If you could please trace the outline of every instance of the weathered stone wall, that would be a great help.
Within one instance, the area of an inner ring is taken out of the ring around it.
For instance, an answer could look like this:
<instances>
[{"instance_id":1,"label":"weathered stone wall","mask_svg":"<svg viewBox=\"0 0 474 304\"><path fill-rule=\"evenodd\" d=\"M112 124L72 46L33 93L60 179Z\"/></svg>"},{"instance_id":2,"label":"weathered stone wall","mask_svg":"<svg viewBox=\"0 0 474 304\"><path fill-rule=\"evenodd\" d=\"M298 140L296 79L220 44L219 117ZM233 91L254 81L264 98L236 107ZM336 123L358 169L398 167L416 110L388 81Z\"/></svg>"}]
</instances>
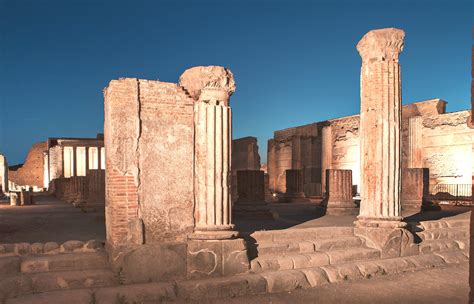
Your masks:
<instances>
[{"instance_id":1,"label":"weathered stone wall","mask_svg":"<svg viewBox=\"0 0 474 304\"><path fill-rule=\"evenodd\" d=\"M18 186L28 186L40 188L43 188L44 171L43 168L43 153L47 148L47 143L45 142L34 143L30 149L24 164L19 167L10 167L9 172L9 180Z\"/></svg>"},{"instance_id":2,"label":"weathered stone wall","mask_svg":"<svg viewBox=\"0 0 474 304\"><path fill-rule=\"evenodd\" d=\"M245 138L234 139L232 142L232 160L231 169L233 173L239 170L260 170L261 165L260 161L260 157L259 153L258 148L257 138L253 137L243 137Z\"/></svg>"},{"instance_id":3,"label":"weathered stone wall","mask_svg":"<svg viewBox=\"0 0 474 304\"><path fill-rule=\"evenodd\" d=\"M469 165L472 155L472 137L474 134L474 130L468 127L467 122L469 115L469 111L459 111L461 112L450 113L434 116L424 117L421 122L422 133L421 140L421 147L423 163L423 167L430 169L430 184L470 184L472 180L472 169Z\"/></svg>"},{"instance_id":4,"label":"weathered stone wall","mask_svg":"<svg viewBox=\"0 0 474 304\"><path fill-rule=\"evenodd\" d=\"M107 148L107 171L106 175L107 187L107 232L108 240L114 243L133 243L152 242L184 240L187 233L192 232L193 222L193 182L193 122L193 100L177 84L129 78L111 81L105 92L105 144Z\"/></svg>"},{"instance_id":5,"label":"weathered stone wall","mask_svg":"<svg viewBox=\"0 0 474 304\"><path fill-rule=\"evenodd\" d=\"M302 169L305 179L305 188L312 189L316 187L315 184L321 181L317 171L320 171L321 153L317 152L321 150L321 141L318 137L320 127L316 123L299 127L275 131L273 139L269 140L268 144L267 163L267 169L269 177L269 187L272 192L286 193L286 170L293 169Z\"/></svg>"},{"instance_id":6,"label":"weathered stone wall","mask_svg":"<svg viewBox=\"0 0 474 304\"><path fill-rule=\"evenodd\" d=\"M467 163L471 156L473 132L466 123L469 117L469 111L464 111L453 113L446 113L446 102L439 99L426 100L402 106L401 142L402 146L401 164L403 168L430 168L430 184L444 183L471 184L471 167L462 164ZM269 187L272 192L286 192L286 185L285 170L292 169L300 169L304 167L321 168L321 177L325 174L322 170L327 169L339 169L352 170L354 185L360 186L360 178L359 115L344 117L274 132L274 138L268 141L268 165ZM301 136L311 137L312 145L301 145ZM332 140L323 143L323 128L327 130L326 135ZM326 153L330 154L329 159L322 163ZM305 186L306 196L311 191ZM307 184L308 174L305 174L305 185ZM324 145L330 145L331 149L325 147L323 152ZM315 180L319 182L319 176Z\"/></svg>"}]
</instances>

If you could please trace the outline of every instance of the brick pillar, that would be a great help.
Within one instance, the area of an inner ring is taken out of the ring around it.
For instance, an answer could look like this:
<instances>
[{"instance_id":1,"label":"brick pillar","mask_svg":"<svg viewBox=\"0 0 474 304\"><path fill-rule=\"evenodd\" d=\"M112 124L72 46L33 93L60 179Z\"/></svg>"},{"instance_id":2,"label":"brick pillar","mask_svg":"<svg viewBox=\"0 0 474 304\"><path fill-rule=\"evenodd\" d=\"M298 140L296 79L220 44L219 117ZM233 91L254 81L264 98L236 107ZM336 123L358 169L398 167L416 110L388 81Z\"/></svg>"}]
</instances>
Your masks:
<instances>
[{"instance_id":1,"label":"brick pillar","mask_svg":"<svg viewBox=\"0 0 474 304\"><path fill-rule=\"evenodd\" d=\"M327 215L348 215L357 214L358 211L355 204L354 204L352 192L352 170L330 169L326 170L326 179L327 185L326 192L327 196L325 200L326 212Z\"/></svg>"},{"instance_id":2,"label":"brick pillar","mask_svg":"<svg viewBox=\"0 0 474 304\"><path fill-rule=\"evenodd\" d=\"M230 106L230 97L236 89L232 73L228 70L221 67L196 67L185 71L180 79L181 86L187 90L190 95L197 99L194 106L195 120L195 136L194 157L195 169L194 174L195 210L195 222L194 233L188 237L194 239L229 239L237 236L237 232L233 230L233 226L231 222L231 172L232 130L232 112Z\"/></svg>"},{"instance_id":3,"label":"brick pillar","mask_svg":"<svg viewBox=\"0 0 474 304\"><path fill-rule=\"evenodd\" d=\"M429 191L429 169L425 168L406 168L402 170L401 200L402 209L405 210L421 211L423 203L426 198Z\"/></svg>"},{"instance_id":4,"label":"brick pillar","mask_svg":"<svg viewBox=\"0 0 474 304\"><path fill-rule=\"evenodd\" d=\"M360 116L361 180L361 197L360 214L357 222L358 226L402 227L407 224L402 221L400 199L401 152L400 147L401 97L400 67L398 61L398 57L403 48L404 32L398 29L390 28L370 31L358 43L357 48L362 58L361 77L361 112Z\"/></svg>"},{"instance_id":5,"label":"brick pillar","mask_svg":"<svg viewBox=\"0 0 474 304\"><path fill-rule=\"evenodd\" d=\"M109 85L104 91L105 118L104 123L104 143L107 148L106 161L107 165L106 176L106 227L107 241L111 246L122 245L143 244L143 225L139 213L138 187L139 183L138 166L138 143L140 128L138 90L138 79L128 78L117 81L111 81Z\"/></svg>"}]
</instances>

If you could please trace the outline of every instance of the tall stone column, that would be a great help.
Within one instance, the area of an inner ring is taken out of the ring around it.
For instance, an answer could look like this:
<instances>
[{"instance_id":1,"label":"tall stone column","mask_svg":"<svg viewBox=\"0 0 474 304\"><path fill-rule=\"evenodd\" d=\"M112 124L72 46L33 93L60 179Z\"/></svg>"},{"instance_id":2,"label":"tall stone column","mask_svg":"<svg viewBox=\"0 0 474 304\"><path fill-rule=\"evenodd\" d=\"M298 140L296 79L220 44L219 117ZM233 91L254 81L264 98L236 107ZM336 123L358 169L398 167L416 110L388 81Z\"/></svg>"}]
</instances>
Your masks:
<instances>
[{"instance_id":1,"label":"tall stone column","mask_svg":"<svg viewBox=\"0 0 474 304\"><path fill-rule=\"evenodd\" d=\"M357 48L362 58L361 77L361 111L360 118L361 196L360 211L354 232L358 236L365 238L367 245L380 250L382 258L418 254L418 248L414 243L414 236L407 230L402 228L407 224L402 221L400 200L401 180L401 153L400 146L401 98L400 67L398 63L398 57L403 48L404 40L404 33L401 29L388 28L369 31L358 43Z\"/></svg>"},{"instance_id":2,"label":"tall stone column","mask_svg":"<svg viewBox=\"0 0 474 304\"><path fill-rule=\"evenodd\" d=\"M233 76L230 70L217 66L191 68L184 72L180 79L180 85L196 100L194 108L195 116L195 170L194 182L195 204L195 222L194 233L188 237L195 239L229 239L237 236L237 232L233 230L231 222L231 189L230 184L231 169L230 171L232 144L232 114L229 102L231 96L235 90L235 84Z\"/></svg>"},{"instance_id":3,"label":"tall stone column","mask_svg":"<svg viewBox=\"0 0 474 304\"><path fill-rule=\"evenodd\" d=\"M361 77L360 147L361 151L361 202L357 225L372 227L402 227L407 224L402 221L400 199L401 158L400 141L401 103L401 81L398 57L403 48L404 40L404 33L401 29L388 28L369 31L359 42L357 48L362 58Z\"/></svg>"}]
</instances>

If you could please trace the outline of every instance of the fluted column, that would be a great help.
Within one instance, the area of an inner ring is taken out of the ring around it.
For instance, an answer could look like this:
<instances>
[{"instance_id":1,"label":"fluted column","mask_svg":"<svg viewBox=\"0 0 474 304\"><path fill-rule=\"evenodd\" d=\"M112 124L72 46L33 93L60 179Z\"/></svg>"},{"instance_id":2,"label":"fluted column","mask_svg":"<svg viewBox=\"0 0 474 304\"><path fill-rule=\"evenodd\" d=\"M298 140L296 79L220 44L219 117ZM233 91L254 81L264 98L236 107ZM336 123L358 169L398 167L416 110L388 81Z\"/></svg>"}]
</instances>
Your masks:
<instances>
[{"instance_id":1,"label":"fluted column","mask_svg":"<svg viewBox=\"0 0 474 304\"><path fill-rule=\"evenodd\" d=\"M196 100L194 108L195 116L195 155L194 159L195 167L194 187L195 199L195 222L194 233L188 237L194 239L226 239L235 237L238 233L233 230L231 222L231 202L230 171L232 144L232 113L229 103L229 99L235 89L233 76L230 70L215 66L209 67L195 67L184 72L180 79L180 85Z\"/></svg>"},{"instance_id":2,"label":"fluted column","mask_svg":"<svg viewBox=\"0 0 474 304\"><path fill-rule=\"evenodd\" d=\"M404 33L401 29L390 28L370 31L358 43L357 48L362 58L361 77L361 105L360 128L361 168L361 199L360 212L356 225L364 227L402 227L407 224L402 222L400 199L401 156L400 143L401 99L400 67L398 61L398 57L403 48L404 38Z\"/></svg>"},{"instance_id":3,"label":"fluted column","mask_svg":"<svg viewBox=\"0 0 474 304\"><path fill-rule=\"evenodd\" d=\"M356 215L358 211L355 204L354 204L352 192L352 170L334 169L328 169L326 172L326 197L323 202L326 207L326 215Z\"/></svg>"}]
</instances>

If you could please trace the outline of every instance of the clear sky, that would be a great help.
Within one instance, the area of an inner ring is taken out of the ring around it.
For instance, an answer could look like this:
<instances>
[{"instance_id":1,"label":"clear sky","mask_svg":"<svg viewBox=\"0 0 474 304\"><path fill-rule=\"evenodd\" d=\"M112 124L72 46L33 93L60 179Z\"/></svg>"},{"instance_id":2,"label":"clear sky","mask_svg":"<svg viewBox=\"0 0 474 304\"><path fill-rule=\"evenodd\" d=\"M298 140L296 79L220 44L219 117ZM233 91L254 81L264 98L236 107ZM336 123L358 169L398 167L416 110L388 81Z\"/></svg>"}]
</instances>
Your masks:
<instances>
[{"instance_id":1,"label":"clear sky","mask_svg":"<svg viewBox=\"0 0 474 304\"><path fill-rule=\"evenodd\" d=\"M225 1L104 1L0 0L0 152L5 154L10 164L22 163L29 148L34 142L45 140L49 137L92 137L103 130L103 89L112 78L131 77L176 82L185 69L198 65L222 65L231 69L236 77L237 90L231 100L234 113L234 138L254 135L258 138L262 159L266 160L266 143L275 130L358 113L359 109L359 75L361 61L355 47L360 38L371 29L396 26L406 31L405 49L401 56L403 104L437 97L448 101L448 112L470 108L471 29L474 24L474 0L426 1Z\"/></svg>"}]
</instances>

